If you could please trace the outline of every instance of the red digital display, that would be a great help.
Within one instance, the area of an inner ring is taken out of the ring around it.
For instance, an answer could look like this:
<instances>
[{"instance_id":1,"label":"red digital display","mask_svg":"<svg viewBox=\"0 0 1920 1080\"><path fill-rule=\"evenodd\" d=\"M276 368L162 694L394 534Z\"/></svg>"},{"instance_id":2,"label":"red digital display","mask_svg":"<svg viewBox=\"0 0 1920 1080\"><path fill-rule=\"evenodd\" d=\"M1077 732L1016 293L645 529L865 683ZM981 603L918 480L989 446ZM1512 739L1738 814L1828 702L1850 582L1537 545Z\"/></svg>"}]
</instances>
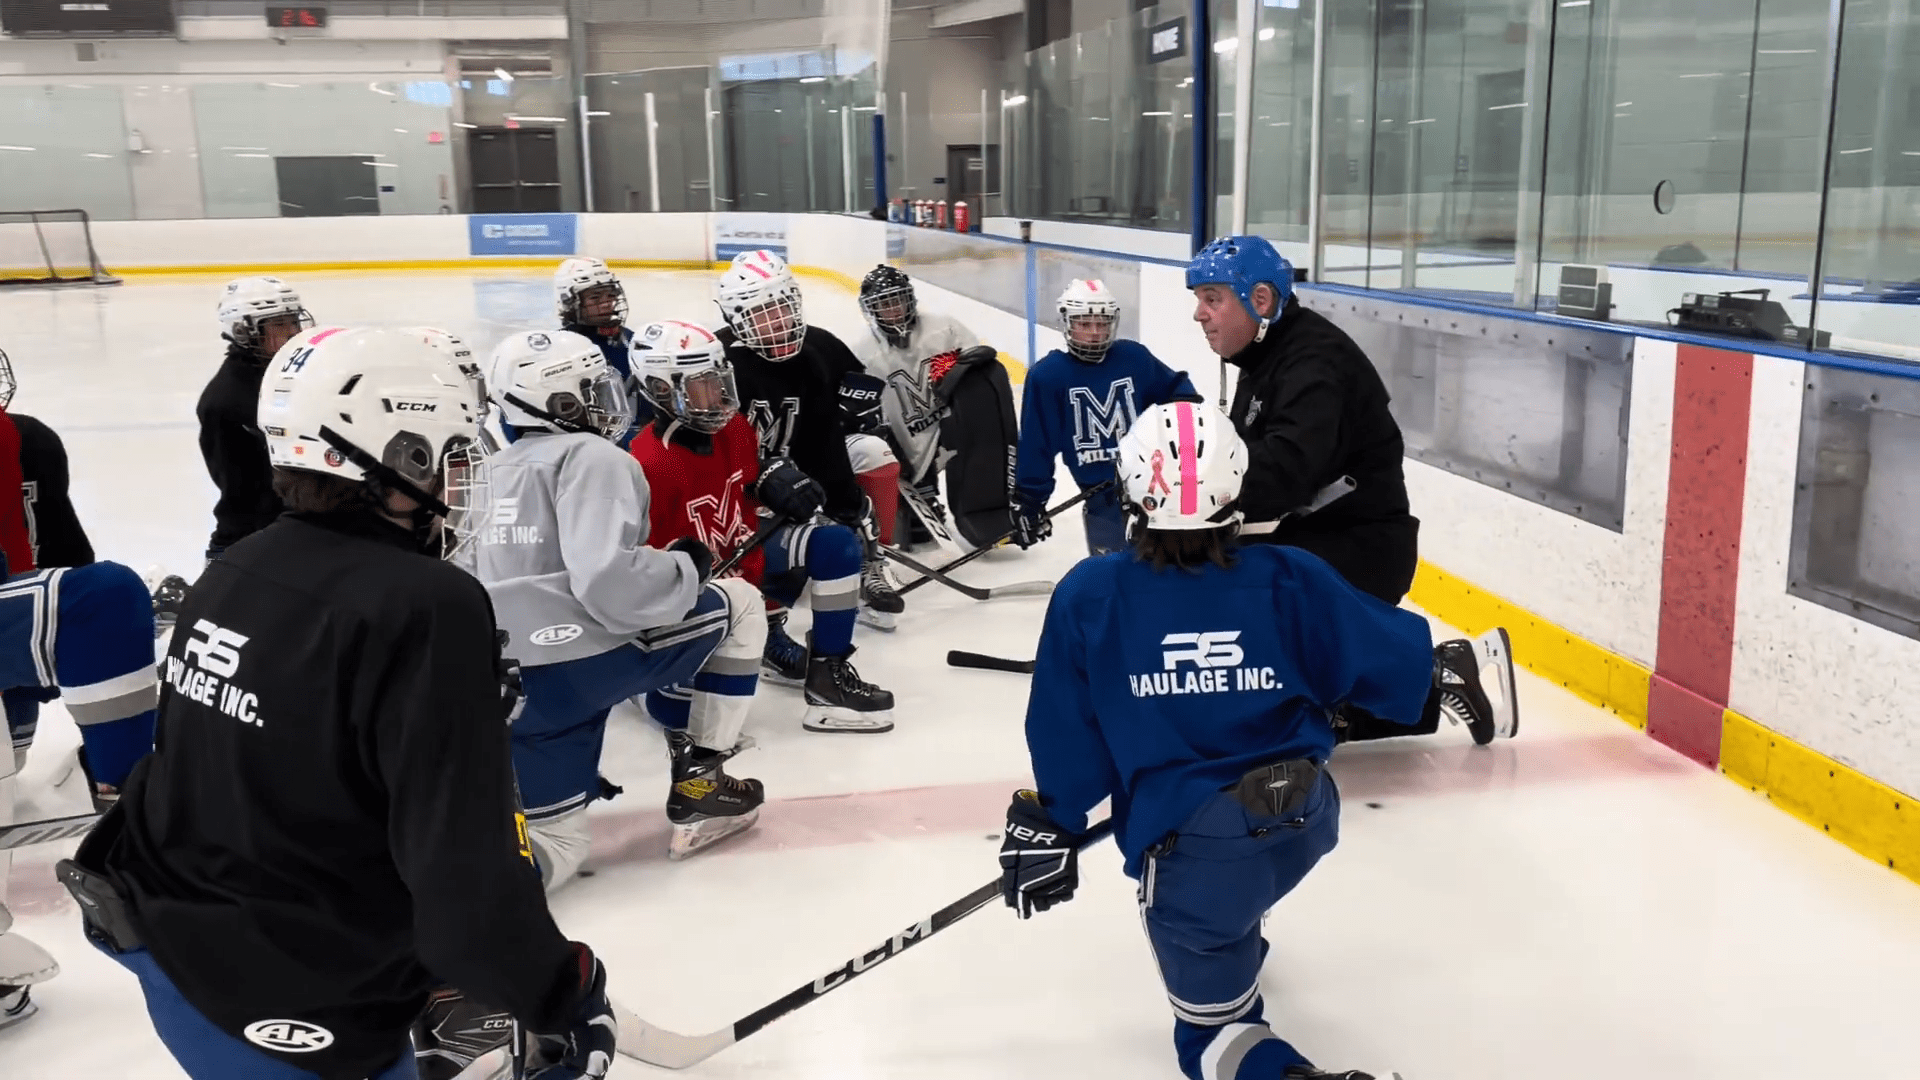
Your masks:
<instances>
[{"instance_id":1,"label":"red digital display","mask_svg":"<svg viewBox=\"0 0 1920 1080\"><path fill-rule=\"evenodd\" d=\"M267 6L266 11L267 25L278 28L317 28L326 27L328 20L328 12L325 7L307 6Z\"/></svg>"}]
</instances>

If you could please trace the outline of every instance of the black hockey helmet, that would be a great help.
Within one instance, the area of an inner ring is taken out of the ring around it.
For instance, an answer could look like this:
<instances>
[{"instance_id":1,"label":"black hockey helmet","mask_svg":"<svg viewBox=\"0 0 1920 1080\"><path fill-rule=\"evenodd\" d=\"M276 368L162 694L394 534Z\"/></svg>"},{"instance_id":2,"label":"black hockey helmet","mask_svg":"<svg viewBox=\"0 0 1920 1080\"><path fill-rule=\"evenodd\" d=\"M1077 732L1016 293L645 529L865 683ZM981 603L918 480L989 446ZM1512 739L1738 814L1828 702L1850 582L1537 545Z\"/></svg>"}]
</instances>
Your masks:
<instances>
[{"instance_id":1,"label":"black hockey helmet","mask_svg":"<svg viewBox=\"0 0 1920 1080\"><path fill-rule=\"evenodd\" d=\"M882 263L866 275L860 287L860 305L872 327L891 345L897 348L905 346L911 333L917 324L917 303L911 279L903 271Z\"/></svg>"}]
</instances>

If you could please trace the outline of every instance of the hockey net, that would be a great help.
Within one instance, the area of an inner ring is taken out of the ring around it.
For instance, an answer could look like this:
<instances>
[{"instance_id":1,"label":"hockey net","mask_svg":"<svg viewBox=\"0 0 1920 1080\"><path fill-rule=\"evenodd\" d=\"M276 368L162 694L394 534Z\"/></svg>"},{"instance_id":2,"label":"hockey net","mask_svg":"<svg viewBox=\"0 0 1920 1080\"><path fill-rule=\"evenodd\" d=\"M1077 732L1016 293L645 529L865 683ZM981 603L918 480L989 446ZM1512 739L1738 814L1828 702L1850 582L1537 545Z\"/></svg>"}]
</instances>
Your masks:
<instances>
[{"instance_id":1,"label":"hockey net","mask_svg":"<svg viewBox=\"0 0 1920 1080\"><path fill-rule=\"evenodd\" d=\"M84 210L0 212L0 285L47 284L117 284L121 280L106 271L93 245L89 216Z\"/></svg>"}]
</instances>

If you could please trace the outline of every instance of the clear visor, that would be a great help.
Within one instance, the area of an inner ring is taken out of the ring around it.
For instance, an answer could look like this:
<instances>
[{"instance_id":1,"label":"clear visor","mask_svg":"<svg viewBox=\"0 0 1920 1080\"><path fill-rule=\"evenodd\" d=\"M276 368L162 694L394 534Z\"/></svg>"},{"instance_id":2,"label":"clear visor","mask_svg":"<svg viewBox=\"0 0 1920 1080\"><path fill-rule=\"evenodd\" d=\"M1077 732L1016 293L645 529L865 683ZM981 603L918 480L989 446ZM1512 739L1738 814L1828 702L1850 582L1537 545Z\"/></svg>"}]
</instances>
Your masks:
<instances>
[{"instance_id":1,"label":"clear visor","mask_svg":"<svg viewBox=\"0 0 1920 1080\"><path fill-rule=\"evenodd\" d=\"M782 296L740 314L734 329L742 343L769 360L784 361L797 355L804 340L806 327L797 296Z\"/></svg>"},{"instance_id":2,"label":"clear visor","mask_svg":"<svg viewBox=\"0 0 1920 1080\"><path fill-rule=\"evenodd\" d=\"M1113 342L1117 320L1115 316L1104 314L1076 314L1065 318L1065 334L1069 351L1074 355L1083 359L1098 359L1104 356Z\"/></svg>"},{"instance_id":3,"label":"clear visor","mask_svg":"<svg viewBox=\"0 0 1920 1080\"><path fill-rule=\"evenodd\" d=\"M594 377L580 379L577 393L562 391L551 394L545 405L546 411L567 424L596 431L608 438L614 438L631 426L633 415L632 402L616 371L607 367Z\"/></svg>"},{"instance_id":4,"label":"clear visor","mask_svg":"<svg viewBox=\"0 0 1920 1080\"><path fill-rule=\"evenodd\" d=\"M657 377L649 378L650 395L688 427L710 434L720 431L739 411L739 399L735 377L731 369L709 369L685 374L673 374L670 383Z\"/></svg>"}]
</instances>

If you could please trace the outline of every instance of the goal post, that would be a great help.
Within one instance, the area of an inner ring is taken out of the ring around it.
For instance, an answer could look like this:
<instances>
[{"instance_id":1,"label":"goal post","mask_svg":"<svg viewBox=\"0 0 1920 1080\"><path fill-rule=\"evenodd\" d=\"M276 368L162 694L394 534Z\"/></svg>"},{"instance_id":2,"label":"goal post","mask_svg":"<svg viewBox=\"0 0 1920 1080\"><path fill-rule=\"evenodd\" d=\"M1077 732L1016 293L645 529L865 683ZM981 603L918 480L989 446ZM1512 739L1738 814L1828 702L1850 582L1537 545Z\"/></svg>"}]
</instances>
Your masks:
<instances>
[{"instance_id":1,"label":"goal post","mask_svg":"<svg viewBox=\"0 0 1920 1080\"><path fill-rule=\"evenodd\" d=\"M112 285L121 282L103 267L93 243L88 213L81 209L33 211L0 211L0 285L51 284L79 284Z\"/></svg>"}]
</instances>

